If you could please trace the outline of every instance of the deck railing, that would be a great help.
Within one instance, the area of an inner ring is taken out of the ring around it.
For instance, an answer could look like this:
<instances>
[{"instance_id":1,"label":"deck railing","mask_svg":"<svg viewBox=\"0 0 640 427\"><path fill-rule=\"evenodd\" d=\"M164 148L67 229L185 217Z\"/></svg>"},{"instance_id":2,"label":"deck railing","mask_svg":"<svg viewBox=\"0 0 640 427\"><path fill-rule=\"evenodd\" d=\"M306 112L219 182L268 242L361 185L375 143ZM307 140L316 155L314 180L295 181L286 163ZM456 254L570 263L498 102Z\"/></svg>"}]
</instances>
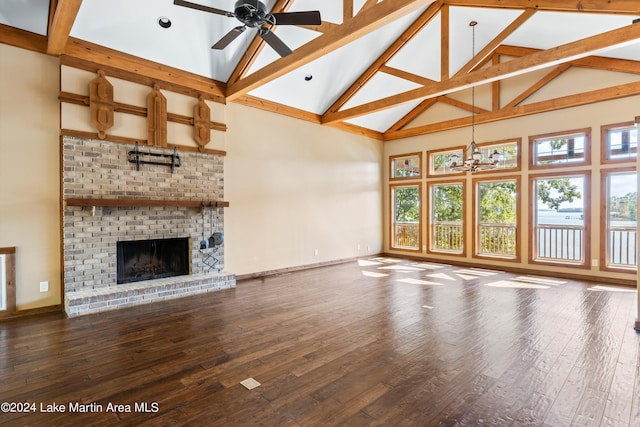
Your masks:
<instances>
[{"instance_id":1,"label":"deck railing","mask_svg":"<svg viewBox=\"0 0 640 427\"><path fill-rule=\"evenodd\" d=\"M479 240L478 245L478 254L485 255L516 256L517 242L517 228L515 224L495 223L480 223L478 233Z\"/></svg>"},{"instance_id":2,"label":"deck railing","mask_svg":"<svg viewBox=\"0 0 640 427\"><path fill-rule=\"evenodd\" d=\"M624 267L637 267L637 226L608 226L608 257L607 261L609 266Z\"/></svg>"},{"instance_id":3,"label":"deck railing","mask_svg":"<svg viewBox=\"0 0 640 427\"><path fill-rule=\"evenodd\" d=\"M546 260L576 262L580 262L584 261L583 247L584 225L578 225L542 224L537 224L535 228L536 255L537 259Z\"/></svg>"},{"instance_id":4,"label":"deck railing","mask_svg":"<svg viewBox=\"0 0 640 427\"><path fill-rule=\"evenodd\" d=\"M394 233L393 239L395 247L418 249L420 248L419 239L419 222L395 222Z\"/></svg>"},{"instance_id":5,"label":"deck railing","mask_svg":"<svg viewBox=\"0 0 640 427\"><path fill-rule=\"evenodd\" d=\"M446 222L432 222L432 249L435 250L457 252L461 252L463 249L463 226L462 222Z\"/></svg>"}]
</instances>

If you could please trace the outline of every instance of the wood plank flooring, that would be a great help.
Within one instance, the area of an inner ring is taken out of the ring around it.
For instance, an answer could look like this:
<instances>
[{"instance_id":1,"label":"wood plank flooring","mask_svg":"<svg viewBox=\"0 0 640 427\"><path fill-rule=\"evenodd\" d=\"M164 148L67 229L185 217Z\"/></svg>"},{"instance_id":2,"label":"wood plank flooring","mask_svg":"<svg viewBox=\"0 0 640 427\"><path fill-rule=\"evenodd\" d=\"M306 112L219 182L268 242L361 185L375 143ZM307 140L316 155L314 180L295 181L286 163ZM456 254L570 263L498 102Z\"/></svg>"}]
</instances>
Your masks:
<instances>
[{"instance_id":1,"label":"wood plank flooring","mask_svg":"<svg viewBox=\"0 0 640 427\"><path fill-rule=\"evenodd\" d=\"M71 319L55 314L0 323L0 402L14 402L12 410L30 403L29 412L0 413L1 426L93 425L177 426L397 426L640 426L640 337L633 328L636 312L636 289L541 277L525 276L390 258L374 258L261 279L240 281L236 289ZM249 391L239 383L251 376L262 385ZM48 408L64 408L66 412L44 412Z\"/></svg>"}]
</instances>

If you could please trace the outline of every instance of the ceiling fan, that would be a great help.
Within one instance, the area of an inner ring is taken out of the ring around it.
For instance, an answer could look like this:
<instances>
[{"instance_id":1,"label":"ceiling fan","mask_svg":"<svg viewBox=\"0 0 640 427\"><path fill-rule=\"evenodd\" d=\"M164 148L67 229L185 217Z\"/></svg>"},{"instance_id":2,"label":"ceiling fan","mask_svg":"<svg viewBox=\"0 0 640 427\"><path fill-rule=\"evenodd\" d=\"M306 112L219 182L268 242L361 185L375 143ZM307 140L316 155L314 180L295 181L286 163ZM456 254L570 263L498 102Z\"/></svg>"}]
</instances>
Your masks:
<instances>
[{"instance_id":1,"label":"ceiling fan","mask_svg":"<svg viewBox=\"0 0 640 427\"><path fill-rule=\"evenodd\" d=\"M242 0L236 1L233 12L218 9L182 0L174 0L174 5L182 6L207 12L236 18L243 24L234 28L213 45L212 49L220 50L225 48L249 27L258 29L258 35L282 57L289 55L293 52L285 43L270 30L269 26L278 25L321 25L320 11L285 12L279 13L270 13L262 2L258 0Z\"/></svg>"}]
</instances>

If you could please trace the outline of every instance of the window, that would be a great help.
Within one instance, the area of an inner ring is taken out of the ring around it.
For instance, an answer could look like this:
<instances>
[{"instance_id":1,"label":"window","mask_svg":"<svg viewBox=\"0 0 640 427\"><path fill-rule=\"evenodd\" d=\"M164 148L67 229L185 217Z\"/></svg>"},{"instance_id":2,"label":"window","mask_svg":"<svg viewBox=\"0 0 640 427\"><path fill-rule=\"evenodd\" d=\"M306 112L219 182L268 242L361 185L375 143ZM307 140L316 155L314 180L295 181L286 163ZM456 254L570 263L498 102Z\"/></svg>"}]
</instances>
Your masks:
<instances>
[{"instance_id":1,"label":"window","mask_svg":"<svg viewBox=\"0 0 640 427\"><path fill-rule=\"evenodd\" d=\"M465 192L464 183L460 181L429 184L429 214L430 218L429 237L429 250L432 252L444 252L452 254L464 254L464 210Z\"/></svg>"},{"instance_id":2,"label":"window","mask_svg":"<svg viewBox=\"0 0 640 427\"><path fill-rule=\"evenodd\" d=\"M601 128L602 163L608 163L628 161L633 161L637 158L638 135L638 131L633 122L627 122L618 124L603 126Z\"/></svg>"},{"instance_id":3,"label":"window","mask_svg":"<svg viewBox=\"0 0 640 427\"><path fill-rule=\"evenodd\" d=\"M421 215L421 185L394 186L391 187L392 213L391 247L397 249L420 250L421 246L421 225L420 221Z\"/></svg>"},{"instance_id":4,"label":"window","mask_svg":"<svg viewBox=\"0 0 640 427\"><path fill-rule=\"evenodd\" d=\"M478 179L474 180L474 198L475 202L474 217L475 230L474 237L475 256L482 257L494 257L503 259L516 260L520 257L518 247L519 241L518 232L519 216L519 177L505 177L498 180L490 180Z\"/></svg>"},{"instance_id":5,"label":"window","mask_svg":"<svg viewBox=\"0 0 640 427\"><path fill-rule=\"evenodd\" d=\"M633 168L628 168L623 171L607 172L603 173L602 195L605 201L606 211L601 217L601 229L604 234L602 238L601 269L606 270L618 269L636 272L637 266L637 175Z\"/></svg>"},{"instance_id":6,"label":"window","mask_svg":"<svg viewBox=\"0 0 640 427\"><path fill-rule=\"evenodd\" d=\"M452 155L456 154L459 158L463 158L465 147L457 147L445 150L429 151L428 153L428 161L429 165L428 170L428 176L432 177L459 173L461 172L452 171L449 167L449 160Z\"/></svg>"},{"instance_id":7,"label":"window","mask_svg":"<svg viewBox=\"0 0 640 427\"><path fill-rule=\"evenodd\" d=\"M590 129L582 129L560 133L541 135L530 137L530 168L544 168L562 166L569 166L590 164L590 151L588 147L590 138Z\"/></svg>"},{"instance_id":8,"label":"window","mask_svg":"<svg viewBox=\"0 0 640 427\"><path fill-rule=\"evenodd\" d=\"M530 229L533 236L530 236L532 260L538 262L561 263L566 266L571 265L589 267L586 226L588 224L589 204L588 198L589 178L588 173L575 175L570 173L546 177L533 177L531 192L533 198L532 211L533 224Z\"/></svg>"},{"instance_id":9,"label":"window","mask_svg":"<svg viewBox=\"0 0 640 427\"><path fill-rule=\"evenodd\" d=\"M391 167L391 173L390 175L391 179L417 179L421 178L422 153L415 153L399 156L394 156L390 157Z\"/></svg>"},{"instance_id":10,"label":"window","mask_svg":"<svg viewBox=\"0 0 640 427\"><path fill-rule=\"evenodd\" d=\"M490 171L510 170L513 171L520 170L520 152L519 148L521 141L520 137L517 139L497 142L478 144L478 147L482 153L484 158L488 158L496 151L499 155L500 160L496 168Z\"/></svg>"}]
</instances>

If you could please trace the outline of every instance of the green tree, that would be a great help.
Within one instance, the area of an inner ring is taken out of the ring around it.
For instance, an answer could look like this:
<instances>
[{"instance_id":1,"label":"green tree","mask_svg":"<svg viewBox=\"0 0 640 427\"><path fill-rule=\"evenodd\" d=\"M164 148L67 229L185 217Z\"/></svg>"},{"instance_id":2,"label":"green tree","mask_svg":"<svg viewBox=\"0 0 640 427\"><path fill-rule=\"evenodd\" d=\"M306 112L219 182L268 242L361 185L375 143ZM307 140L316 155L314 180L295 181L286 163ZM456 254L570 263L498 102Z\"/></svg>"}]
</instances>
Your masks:
<instances>
[{"instance_id":1,"label":"green tree","mask_svg":"<svg viewBox=\"0 0 640 427\"><path fill-rule=\"evenodd\" d=\"M612 196L611 199L610 212L616 212L616 219L620 220L624 220L635 221L637 218L637 192L629 193L623 196Z\"/></svg>"},{"instance_id":2,"label":"green tree","mask_svg":"<svg viewBox=\"0 0 640 427\"><path fill-rule=\"evenodd\" d=\"M566 178L559 179L537 180L537 198L543 203L551 209L556 210L559 208L562 203L568 202L570 203L577 199L581 199L581 194L577 186L571 183L570 179Z\"/></svg>"},{"instance_id":3,"label":"green tree","mask_svg":"<svg viewBox=\"0 0 640 427\"><path fill-rule=\"evenodd\" d=\"M463 200L462 197L462 185L457 184L453 185L439 185L434 187L433 196L433 216L434 220L442 222L449 222L462 221Z\"/></svg>"},{"instance_id":4,"label":"green tree","mask_svg":"<svg viewBox=\"0 0 640 427\"><path fill-rule=\"evenodd\" d=\"M480 184L480 222L487 223L510 223L515 224L517 221L517 191L516 182L498 182L484 183Z\"/></svg>"},{"instance_id":5,"label":"green tree","mask_svg":"<svg viewBox=\"0 0 640 427\"><path fill-rule=\"evenodd\" d=\"M395 218L396 222L419 222L419 194L418 187L400 187L395 190Z\"/></svg>"}]
</instances>

